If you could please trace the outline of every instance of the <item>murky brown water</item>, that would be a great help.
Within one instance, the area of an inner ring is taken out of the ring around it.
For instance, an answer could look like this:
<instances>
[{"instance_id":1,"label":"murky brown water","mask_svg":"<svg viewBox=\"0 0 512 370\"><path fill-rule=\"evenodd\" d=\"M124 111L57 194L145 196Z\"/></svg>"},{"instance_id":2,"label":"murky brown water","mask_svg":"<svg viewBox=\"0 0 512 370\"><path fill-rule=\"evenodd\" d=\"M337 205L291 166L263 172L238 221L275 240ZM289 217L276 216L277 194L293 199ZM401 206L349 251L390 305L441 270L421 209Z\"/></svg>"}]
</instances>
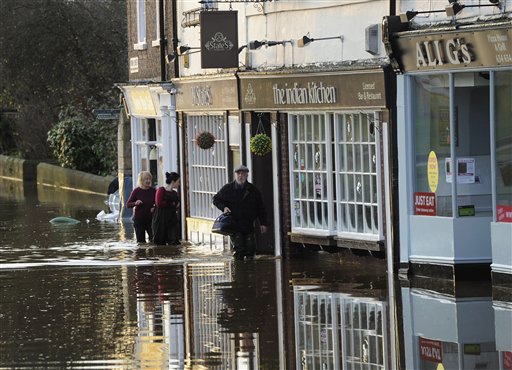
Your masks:
<instances>
[{"instance_id":1,"label":"murky brown water","mask_svg":"<svg viewBox=\"0 0 512 370\"><path fill-rule=\"evenodd\" d=\"M104 208L104 197L40 188L0 179L0 369L321 369L512 369L512 306L509 289L493 289L489 281L454 289L453 282L427 280L399 281L385 272L385 262L371 257L356 257L350 254L307 253L300 258L284 260L263 256L253 261L235 262L229 252L204 246L140 247L134 242L132 225L99 221L94 218ZM79 224L55 226L48 221L57 216L68 216L80 220Z\"/></svg>"}]
</instances>

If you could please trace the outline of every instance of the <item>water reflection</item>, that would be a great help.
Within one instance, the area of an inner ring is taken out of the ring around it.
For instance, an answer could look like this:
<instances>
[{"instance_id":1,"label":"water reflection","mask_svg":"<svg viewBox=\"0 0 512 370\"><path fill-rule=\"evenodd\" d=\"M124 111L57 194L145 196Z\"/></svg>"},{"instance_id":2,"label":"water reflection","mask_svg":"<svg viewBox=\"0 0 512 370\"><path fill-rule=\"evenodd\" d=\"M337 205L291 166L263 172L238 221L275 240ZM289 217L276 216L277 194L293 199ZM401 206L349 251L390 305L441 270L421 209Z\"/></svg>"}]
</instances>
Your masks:
<instances>
[{"instance_id":1,"label":"water reflection","mask_svg":"<svg viewBox=\"0 0 512 370\"><path fill-rule=\"evenodd\" d=\"M385 273L385 261L345 254L316 253L293 259L277 259L267 256L244 262L234 261L228 251L185 245L175 248L151 245L139 246L125 233L133 226L94 220L94 216L104 205L100 199L80 197L62 206L56 193L41 198L38 188L35 195L13 190L7 196L0 192L0 368L203 369L352 369L364 370L391 369L512 369L512 290L506 287L493 287L490 282L464 283L431 279L397 280ZM65 211L82 222L68 227L54 227L47 221Z\"/></svg>"},{"instance_id":2,"label":"water reflection","mask_svg":"<svg viewBox=\"0 0 512 370\"><path fill-rule=\"evenodd\" d=\"M413 281L413 286L405 286L401 288L402 301L405 362L405 368L422 370L435 369L510 369L512 349L512 316L511 303L493 300L490 282L471 283L429 280Z\"/></svg>"}]
</instances>

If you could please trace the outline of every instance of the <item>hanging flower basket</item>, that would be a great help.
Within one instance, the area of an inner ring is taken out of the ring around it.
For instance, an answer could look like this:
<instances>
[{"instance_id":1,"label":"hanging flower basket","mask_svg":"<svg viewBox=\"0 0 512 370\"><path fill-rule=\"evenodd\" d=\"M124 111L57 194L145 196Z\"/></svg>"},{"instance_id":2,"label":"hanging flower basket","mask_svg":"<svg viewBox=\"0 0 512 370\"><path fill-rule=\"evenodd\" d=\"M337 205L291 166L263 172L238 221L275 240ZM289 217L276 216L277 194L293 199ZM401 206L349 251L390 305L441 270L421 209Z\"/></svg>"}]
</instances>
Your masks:
<instances>
[{"instance_id":1,"label":"hanging flower basket","mask_svg":"<svg viewBox=\"0 0 512 370\"><path fill-rule=\"evenodd\" d=\"M207 131L201 131L196 137L196 144L202 149L207 149L211 148L214 144L215 142L215 138L212 133L211 133Z\"/></svg>"},{"instance_id":2,"label":"hanging flower basket","mask_svg":"<svg viewBox=\"0 0 512 370\"><path fill-rule=\"evenodd\" d=\"M263 156L272 151L272 142L270 137L264 133L259 133L250 138L250 151L254 154L259 156Z\"/></svg>"}]
</instances>

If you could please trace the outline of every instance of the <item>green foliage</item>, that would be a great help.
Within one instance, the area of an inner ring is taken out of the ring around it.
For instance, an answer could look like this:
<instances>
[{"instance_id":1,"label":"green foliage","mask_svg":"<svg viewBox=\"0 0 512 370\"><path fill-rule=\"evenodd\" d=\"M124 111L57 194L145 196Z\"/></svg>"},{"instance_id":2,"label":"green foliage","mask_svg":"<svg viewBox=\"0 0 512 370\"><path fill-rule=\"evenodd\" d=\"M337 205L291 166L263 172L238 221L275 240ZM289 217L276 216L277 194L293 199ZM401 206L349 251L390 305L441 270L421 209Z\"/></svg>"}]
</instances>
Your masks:
<instances>
[{"instance_id":1,"label":"green foliage","mask_svg":"<svg viewBox=\"0 0 512 370\"><path fill-rule=\"evenodd\" d=\"M252 153L256 155L263 156L272 151L272 145L271 138L267 135L263 133L260 133L250 138L250 149Z\"/></svg>"},{"instance_id":2,"label":"green foliage","mask_svg":"<svg viewBox=\"0 0 512 370\"><path fill-rule=\"evenodd\" d=\"M126 0L0 0L0 108L16 109L17 113L13 127L18 150L27 158L46 158L51 154L46 140L49 129L59 120L59 113L71 107L75 114L88 115L93 108L116 107L118 103L119 90L113 86L117 82L127 81Z\"/></svg>"},{"instance_id":3,"label":"green foliage","mask_svg":"<svg viewBox=\"0 0 512 370\"><path fill-rule=\"evenodd\" d=\"M13 119L6 114L2 114L0 111L0 154L9 155L15 155L16 145L14 127L14 123Z\"/></svg>"},{"instance_id":4,"label":"green foliage","mask_svg":"<svg viewBox=\"0 0 512 370\"><path fill-rule=\"evenodd\" d=\"M108 175L117 168L117 130L116 121L106 121L90 120L83 116L76 116L72 117L65 117L52 128L48 133L48 142L54 157L62 167L68 168L101 175Z\"/></svg>"},{"instance_id":5,"label":"green foliage","mask_svg":"<svg viewBox=\"0 0 512 370\"><path fill-rule=\"evenodd\" d=\"M200 148L204 149L208 149L212 147L213 146L215 142L215 138L213 134L207 131L201 131L196 137L196 143Z\"/></svg>"}]
</instances>

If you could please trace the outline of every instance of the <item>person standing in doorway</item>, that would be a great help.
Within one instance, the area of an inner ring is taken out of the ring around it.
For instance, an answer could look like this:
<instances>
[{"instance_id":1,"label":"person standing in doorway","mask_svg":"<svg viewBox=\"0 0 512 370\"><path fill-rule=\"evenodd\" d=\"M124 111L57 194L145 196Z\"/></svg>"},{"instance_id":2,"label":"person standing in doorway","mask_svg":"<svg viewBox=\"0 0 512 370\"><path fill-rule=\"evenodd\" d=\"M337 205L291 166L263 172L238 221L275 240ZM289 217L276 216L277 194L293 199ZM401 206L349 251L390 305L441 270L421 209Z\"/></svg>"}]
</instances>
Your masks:
<instances>
[{"instance_id":1,"label":"person standing in doorway","mask_svg":"<svg viewBox=\"0 0 512 370\"><path fill-rule=\"evenodd\" d=\"M155 203L156 208L153 217L153 222L152 224L154 237L153 238L153 242L158 245L164 245L166 244L175 245L179 244L179 221L177 212L180 204L178 189L180 182L180 177L178 173L174 172L170 173L166 172L166 186L158 188L156 192Z\"/></svg>"},{"instance_id":2,"label":"person standing in doorway","mask_svg":"<svg viewBox=\"0 0 512 370\"><path fill-rule=\"evenodd\" d=\"M156 191L152 186L152 176L150 172L146 171L142 171L138 174L137 187L133 189L126 204L127 208L134 208L133 220L136 237L138 243L146 243L146 231L150 242L153 238L152 227L152 214L154 210L154 206Z\"/></svg>"},{"instance_id":3,"label":"person standing in doorway","mask_svg":"<svg viewBox=\"0 0 512 370\"><path fill-rule=\"evenodd\" d=\"M237 232L231 238L235 259L241 260L254 257L256 250L256 246L254 224L257 218L259 220L261 233L267 232L267 223L266 212L260 191L251 183L247 181L249 170L246 166L240 164L235 170L235 180L223 186L213 198L213 204L224 213L230 213L235 221L237 226Z\"/></svg>"}]
</instances>

